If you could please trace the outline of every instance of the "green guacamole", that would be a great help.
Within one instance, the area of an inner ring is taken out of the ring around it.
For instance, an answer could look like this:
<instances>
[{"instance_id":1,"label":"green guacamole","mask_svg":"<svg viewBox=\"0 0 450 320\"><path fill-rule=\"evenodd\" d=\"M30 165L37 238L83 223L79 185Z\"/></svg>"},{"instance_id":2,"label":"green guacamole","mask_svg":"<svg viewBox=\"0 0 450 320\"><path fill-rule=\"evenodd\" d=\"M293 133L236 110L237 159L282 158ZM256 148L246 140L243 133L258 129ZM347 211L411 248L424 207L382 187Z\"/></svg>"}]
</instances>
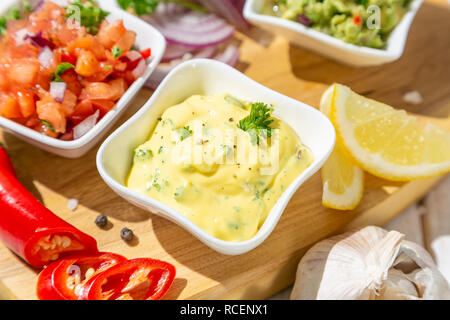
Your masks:
<instances>
[{"instance_id":1,"label":"green guacamole","mask_svg":"<svg viewBox=\"0 0 450 320\"><path fill-rule=\"evenodd\" d=\"M389 34L401 20L407 11L411 0L268 0L263 10L263 14L274 15L286 19L298 22L317 30L352 44L376 48L384 48ZM378 6L379 10L379 27L373 24L376 22L374 12L372 6Z\"/></svg>"}]
</instances>

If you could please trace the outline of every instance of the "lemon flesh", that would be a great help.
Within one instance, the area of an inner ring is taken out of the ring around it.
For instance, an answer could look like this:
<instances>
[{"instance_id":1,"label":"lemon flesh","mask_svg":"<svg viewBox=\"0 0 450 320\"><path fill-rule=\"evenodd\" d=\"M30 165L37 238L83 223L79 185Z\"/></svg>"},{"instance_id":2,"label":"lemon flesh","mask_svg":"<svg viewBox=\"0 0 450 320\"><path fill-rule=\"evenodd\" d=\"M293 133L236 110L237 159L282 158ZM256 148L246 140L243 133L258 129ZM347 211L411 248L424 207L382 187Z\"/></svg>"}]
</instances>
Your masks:
<instances>
[{"instance_id":1,"label":"lemon flesh","mask_svg":"<svg viewBox=\"0 0 450 320\"><path fill-rule=\"evenodd\" d=\"M450 133L431 124L421 126L417 118L410 116L403 110L397 110L385 104L366 98L355 93L345 86L341 85L335 85L335 90L331 104L331 119L336 128L338 140L349 152L354 160L365 170L376 176L390 180L403 181L425 178L445 173L450 171Z\"/></svg>"},{"instance_id":2,"label":"lemon flesh","mask_svg":"<svg viewBox=\"0 0 450 320\"><path fill-rule=\"evenodd\" d=\"M358 206L362 198L364 187L364 175L363 171L359 166L355 165L349 156L347 151L338 143L337 143L332 153L327 161L324 165L321 172L323 185L323 189L322 202L325 207L342 210L351 210ZM320 111L330 118L331 110L331 104L335 87L331 85L324 93L321 100Z\"/></svg>"}]
</instances>

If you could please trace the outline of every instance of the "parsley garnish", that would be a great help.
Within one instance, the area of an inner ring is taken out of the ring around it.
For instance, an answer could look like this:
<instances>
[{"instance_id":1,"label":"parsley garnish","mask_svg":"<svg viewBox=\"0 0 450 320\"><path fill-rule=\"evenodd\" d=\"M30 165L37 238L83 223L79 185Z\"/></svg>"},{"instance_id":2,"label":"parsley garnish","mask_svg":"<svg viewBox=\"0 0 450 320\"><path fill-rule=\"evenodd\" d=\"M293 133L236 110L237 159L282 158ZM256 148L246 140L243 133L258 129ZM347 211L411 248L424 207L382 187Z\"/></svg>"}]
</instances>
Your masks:
<instances>
[{"instance_id":1,"label":"parsley garnish","mask_svg":"<svg viewBox=\"0 0 450 320\"><path fill-rule=\"evenodd\" d=\"M148 149L138 149L136 150L135 151L135 159L138 160L147 160L153 157L153 153L152 150Z\"/></svg>"},{"instance_id":2,"label":"parsley garnish","mask_svg":"<svg viewBox=\"0 0 450 320\"><path fill-rule=\"evenodd\" d=\"M259 136L262 135L266 137L271 137L272 131L273 130L270 126L274 120L270 119L271 113L273 109L266 104L262 103L252 103L251 106L250 115L244 118L239 121L238 128L242 129L250 134L252 138L252 143L256 143L259 144Z\"/></svg>"},{"instance_id":3,"label":"parsley garnish","mask_svg":"<svg viewBox=\"0 0 450 320\"><path fill-rule=\"evenodd\" d=\"M189 126L186 126L181 129L180 130L180 137L181 141L182 141L188 137L192 134L192 131Z\"/></svg>"},{"instance_id":4,"label":"parsley garnish","mask_svg":"<svg viewBox=\"0 0 450 320\"><path fill-rule=\"evenodd\" d=\"M55 131L53 126L50 122L43 120L41 120L41 124L42 122L50 131L54 133Z\"/></svg>"},{"instance_id":5,"label":"parsley garnish","mask_svg":"<svg viewBox=\"0 0 450 320\"><path fill-rule=\"evenodd\" d=\"M67 12L66 17L72 19L76 21L81 25L85 27L87 32L93 34L97 34L98 28L107 15L110 13L99 8L96 0L74 0L69 6L65 8Z\"/></svg>"},{"instance_id":6,"label":"parsley garnish","mask_svg":"<svg viewBox=\"0 0 450 320\"><path fill-rule=\"evenodd\" d=\"M114 57L114 59L118 59L123 53L123 52L122 48L119 47L115 45L115 46L112 47L111 51Z\"/></svg>"},{"instance_id":7,"label":"parsley garnish","mask_svg":"<svg viewBox=\"0 0 450 320\"><path fill-rule=\"evenodd\" d=\"M57 68L52 77L52 81L55 82L63 82L63 80L61 77L61 75L69 69L74 68L75 70L75 66L70 63L66 62L62 62L64 63L60 63Z\"/></svg>"},{"instance_id":8,"label":"parsley garnish","mask_svg":"<svg viewBox=\"0 0 450 320\"><path fill-rule=\"evenodd\" d=\"M137 15L141 15L150 14L154 12L160 2L169 2L177 4L188 8L192 10L196 10L198 11L205 12L205 9L201 6L192 2L180 0L116 0L122 9L126 10L130 10Z\"/></svg>"}]
</instances>

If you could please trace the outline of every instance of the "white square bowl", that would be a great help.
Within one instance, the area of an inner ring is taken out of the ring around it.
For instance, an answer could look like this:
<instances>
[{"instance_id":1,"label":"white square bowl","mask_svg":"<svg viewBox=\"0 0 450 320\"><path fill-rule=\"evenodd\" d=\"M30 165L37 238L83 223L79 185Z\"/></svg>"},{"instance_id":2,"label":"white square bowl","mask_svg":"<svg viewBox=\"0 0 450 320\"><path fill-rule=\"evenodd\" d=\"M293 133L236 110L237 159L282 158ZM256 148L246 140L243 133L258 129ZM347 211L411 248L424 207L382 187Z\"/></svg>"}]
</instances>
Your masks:
<instances>
[{"instance_id":1,"label":"white square bowl","mask_svg":"<svg viewBox=\"0 0 450 320\"><path fill-rule=\"evenodd\" d=\"M126 28L136 32L136 46L140 49L152 48L152 56L144 74L131 85L112 110L107 113L91 130L79 139L71 141L65 141L49 137L27 127L0 116L0 126L23 140L40 148L66 158L77 158L82 156L98 143L126 109L129 104L159 63L165 50L166 44L164 36L156 29L138 18L120 9L111 7L108 0L99 0L99 5L110 13L106 19L110 21L122 19ZM4 14L10 7L21 2L20 0L2 0L0 7L0 16ZM64 4L68 1L60 0L51 0L59 4Z\"/></svg>"},{"instance_id":2,"label":"white square bowl","mask_svg":"<svg viewBox=\"0 0 450 320\"><path fill-rule=\"evenodd\" d=\"M101 146L97 155L97 168L102 178L117 194L139 207L169 219L187 230L205 244L218 252L231 255L242 254L255 248L267 238L275 227L288 202L297 189L310 177L320 169L332 151L335 143L335 130L328 118L314 108L269 89L250 79L238 71L227 65L213 60L201 59L196 59L185 62L172 70L146 104L131 118L108 137ZM251 101L261 101L275 106L274 115L286 122L294 129L304 144L310 148L314 156L314 161L286 190L272 209L263 225L254 237L244 242L231 242L218 239L205 232L182 214L168 206L156 200L141 194L126 187L126 183L133 161L133 152L135 148L147 140L156 125L158 119L167 108L180 103L194 94L211 95L228 93L240 99Z\"/></svg>"},{"instance_id":3,"label":"white square bowl","mask_svg":"<svg viewBox=\"0 0 450 320\"><path fill-rule=\"evenodd\" d=\"M270 32L277 33L284 36L293 43L299 46L313 51L329 58L348 65L357 66L371 66L378 65L394 61L400 58L403 53L406 41L410 27L415 16L423 1L424 0L413 0L410 5L410 9L389 36L386 49L378 49L350 44L327 34L320 32L296 22L273 16L266 15L260 13L266 0L247 0L244 7L243 12L246 19L252 23Z\"/></svg>"}]
</instances>

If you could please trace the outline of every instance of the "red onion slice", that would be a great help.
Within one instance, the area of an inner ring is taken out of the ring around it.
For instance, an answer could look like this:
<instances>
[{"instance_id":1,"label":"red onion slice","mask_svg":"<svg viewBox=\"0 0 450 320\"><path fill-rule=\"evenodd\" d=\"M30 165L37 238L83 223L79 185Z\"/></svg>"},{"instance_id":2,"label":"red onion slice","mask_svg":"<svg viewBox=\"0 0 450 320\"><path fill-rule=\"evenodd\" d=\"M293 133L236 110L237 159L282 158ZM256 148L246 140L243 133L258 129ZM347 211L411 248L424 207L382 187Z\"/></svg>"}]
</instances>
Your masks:
<instances>
[{"instance_id":1,"label":"red onion slice","mask_svg":"<svg viewBox=\"0 0 450 320\"><path fill-rule=\"evenodd\" d=\"M98 109L95 113L83 120L83 121L73 128L73 139L75 140L83 136L91 130L96 124L100 114L99 110Z\"/></svg>"},{"instance_id":2,"label":"red onion slice","mask_svg":"<svg viewBox=\"0 0 450 320\"><path fill-rule=\"evenodd\" d=\"M238 28L245 31L249 29L249 24L245 19L242 14L242 10L246 0L198 0L207 10L215 13L223 17L230 23L234 25Z\"/></svg>"},{"instance_id":3,"label":"red onion slice","mask_svg":"<svg viewBox=\"0 0 450 320\"><path fill-rule=\"evenodd\" d=\"M240 51L239 50L235 45L231 44L224 50L224 52L216 56L214 59L222 62L227 64L231 66L235 66L239 60L240 55Z\"/></svg>"},{"instance_id":4,"label":"red onion slice","mask_svg":"<svg viewBox=\"0 0 450 320\"><path fill-rule=\"evenodd\" d=\"M40 53L38 57L38 59L41 65L45 68L49 68L51 65L52 61L54 57L52 50L47 46L45 46Z\"/></svg>"},{"instance_id":5,"label":"red onion slice","mask_svg":"<svg viewBox=\"0 0 450 320\"><path fill-rule=\"evenodd\" d=\"M234 31L234 27L228 24L222 19L213 14L206 14L194 11L180 12L169 14L162 14L166 11L161 10L150 16L142 17L145 20L161 31L169 43L173 43L189 47L200 48L212 46L221 43L233 35Z\"/></svg>"},{"instance_id":6,"label":"red onion slice","mask_svg":"<svg viewBox=\"0 0 450 320\"><path fill-rule=\"evenodd\" d=\"M163 62L171 61L172 60L182 58L185 54L193 52L195 49L191 47L181 46L183 45L172 44L168 43L166 50L162 59Z\"/></svg>"},{"instance_id":7,"label":"red onion slice","mask_svg":"<svg viewBox=\"0 0 450 320\"><path fill-rule=\"evenodd\" d=\"M51 82L50 85L50 93L56 102L62 103L64 99L66 90L67 88L67 84L64 82Z\"/></svg>"},{"instance_id":8,"label":"red onion slice","mask_svg":"<svg viewBox=\"0 0 450 320\"><path fill-rule=\"evenodd\" d=\"M48 47L52 50L56 47L55 46L51 41L47 39L42 36L42 32L37 33L39 34L33 35L27 35L25 38L25 40L27 40L34 46L39 49L43 48L47 46Z\"/></svg>"}]
</instances>

